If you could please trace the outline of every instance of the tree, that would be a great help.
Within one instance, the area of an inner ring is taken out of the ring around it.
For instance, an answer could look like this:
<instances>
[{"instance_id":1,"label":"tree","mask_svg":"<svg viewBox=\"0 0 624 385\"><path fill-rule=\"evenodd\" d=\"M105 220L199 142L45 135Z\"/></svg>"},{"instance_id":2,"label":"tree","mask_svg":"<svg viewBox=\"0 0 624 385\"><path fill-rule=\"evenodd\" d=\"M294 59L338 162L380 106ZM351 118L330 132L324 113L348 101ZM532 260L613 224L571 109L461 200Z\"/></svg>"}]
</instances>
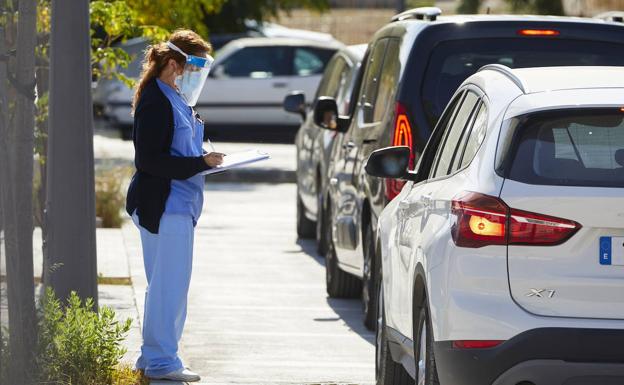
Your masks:
<instances>
[{"instance_id":1,"label":"tree","mask_svg":"<svg viewBox=\"0 0 624 385\"><path fill-rule=\"evenodd\" d=\"M475 14L479 12L479 9L481 4L481 0L462 0L459 5L457 9L457 12L463 14Z\"/></svg>"},{"instance_id":2,"label":"tree","mask_svg":"<svg viewBox=\"0 0 624 385\"><path fill-rule=\"evenodd\" d=\"M563 15L565 14L562 0L506 0L511 6L513 12L520 13L531 13L547 15Z\"/></svg>"},{"instance_id":3,"label":"tree","mask_svg":"<svg viewBox=\"0 0 624 385\"><path fill-rule=\"evenodd\" d=\"M17 26L16 56L13 74L8 72L5 63L2 70L5 76L2 81L9 79L15 91L15 115L13 124L7 124L7 113L9 102L6 97L7 92L2 92L2 112L3 118L0 127L1 165L3 169L2 199L7 271L7 291L9 311L9 337L12 358L10 371L13 384L27 384L32 371L32 354L35 346L36 324L34 298L32 236L33 234L32 200L33 160L32 153L34 138L34 126L36 18L36 0L20 0L18 7L19 16ZM0 3L2 10L14 8L12 2L5 0ZM4 46L7 31L3 29L1 45Z\"/></svg>"},{"instance_id":4,"label":"tree","mask_svg":"<svg viewBox=\"0 0 624 385\"><path fill-rule=\"evenodd\" d=\"M262 21L272 17L277 17L281 10L289 11L297 7L302 7L322 11L327 10L329 6L329 0L157 0L127 0L127 4L138 13L138 22L144 25L158 26L166 29L173 30L179 28L191 28L203 36L208 36L209 33L240 32L244 30L244 21L249 19L258 21Z\"/></svg>"}]
</instances>

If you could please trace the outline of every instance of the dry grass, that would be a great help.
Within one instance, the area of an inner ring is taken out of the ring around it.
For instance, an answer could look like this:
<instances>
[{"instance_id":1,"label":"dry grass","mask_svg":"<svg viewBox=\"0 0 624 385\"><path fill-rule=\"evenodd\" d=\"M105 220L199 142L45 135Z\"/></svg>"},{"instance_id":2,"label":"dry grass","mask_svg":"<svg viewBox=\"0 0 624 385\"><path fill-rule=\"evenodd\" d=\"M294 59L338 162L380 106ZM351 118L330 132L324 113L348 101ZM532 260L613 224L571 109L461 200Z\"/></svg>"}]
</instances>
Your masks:
<instances>
[{"instance_id":1,"label":"dry grass","mask_svg":"<svg viewBox=\"0 0 624 385\"><path fill-rule=\"evenodd\" d=\"M121 363L116 369L114 373L111 385L149 385L149 379L145 377L141 371L132 370L132 366L126 363Z\"/></svg>"},{"instance_id":2,"label":"dry grass","mask_svg":"<svg viewBox=\"0 0 624 385\"><path fill-rule=\"evenodd\" d=\"M96 216L102 218L102 226L106 228L117 228L121 227L123 221L122 210L125 205L125 186L131 172L129 168L123 167L98 171L95 177L96 211Z\"/></svg>"}]
</instances>

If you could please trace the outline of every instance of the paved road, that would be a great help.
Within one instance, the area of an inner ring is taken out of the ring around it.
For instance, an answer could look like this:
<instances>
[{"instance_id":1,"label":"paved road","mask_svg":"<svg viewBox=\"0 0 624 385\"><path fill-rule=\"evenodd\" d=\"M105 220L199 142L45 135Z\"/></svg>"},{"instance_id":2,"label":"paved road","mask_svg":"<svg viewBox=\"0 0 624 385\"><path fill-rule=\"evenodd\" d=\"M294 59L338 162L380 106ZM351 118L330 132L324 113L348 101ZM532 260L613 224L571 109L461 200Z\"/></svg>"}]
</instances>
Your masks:
<instances>
[{"instance_id":1,"label":"paved road","mask_svg":"<svg viewBox=\"0 0 624 385\"><path fill-rule=\"evenodd\" d=\"M196 229L195 259L187 325L180 350L187 364L199 372L206 384L236 383L242 384L371 384L374 380L374 335L363 327L359 300L328 300L324 285L324 260L317 256L312 241L298 242L295 233L295 184L208 184L203 215ZM141 262L138 256L138 237L134 228L127 225L124 229L125 243L131 255L130 261L138 306L142 309L144 282Z\"/></svg>"}]
</instances>

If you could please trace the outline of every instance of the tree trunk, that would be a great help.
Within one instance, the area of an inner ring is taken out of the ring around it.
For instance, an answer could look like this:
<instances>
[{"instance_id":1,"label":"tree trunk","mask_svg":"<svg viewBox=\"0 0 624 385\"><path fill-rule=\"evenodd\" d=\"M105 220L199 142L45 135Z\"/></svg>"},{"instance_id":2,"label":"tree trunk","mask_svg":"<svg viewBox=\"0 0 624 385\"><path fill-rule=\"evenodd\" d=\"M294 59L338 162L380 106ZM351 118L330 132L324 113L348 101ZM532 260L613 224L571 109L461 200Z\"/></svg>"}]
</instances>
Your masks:
<instances>
[{"instance_id":1,"label":"tree trunk","mask_svg":"<svg viewBox=\"0 0 624 385\"><path fill-rule=\"evenodd\" d=\"M30 382L35 342L36 321L35 317L32 238L33 232L32 202L33 186L34 84L35 47L36 41L36 0L20 0L18 10L16 74L15 79L18 89L15 100L16 115L14 128L5 127L2 131L2 147L9 151L2 151L2 164L6 166L4 178L8 183L3 183L3 197L6 232L5 239L7 256L7 293L8 297L10 341L12 360L12 384L26 384Z\"/></svg>"},{"instance_id":2,"label":"tree trunk","mask_svg":"<svg viewBox=\"0 0 624 385\"><path fill-rule=\"evenodd\" d=\"M93 298L97 309L97 276L95 232L95 201L93 143L93 123L91 93L89 0L52 0L50 52L50 87L46 214L47 228L47 256L49 265L55 268L51 271L46 271L46 286L51 286L60 298L65 299L74 290L83 298Z\"/></svg>"}]
</instances>

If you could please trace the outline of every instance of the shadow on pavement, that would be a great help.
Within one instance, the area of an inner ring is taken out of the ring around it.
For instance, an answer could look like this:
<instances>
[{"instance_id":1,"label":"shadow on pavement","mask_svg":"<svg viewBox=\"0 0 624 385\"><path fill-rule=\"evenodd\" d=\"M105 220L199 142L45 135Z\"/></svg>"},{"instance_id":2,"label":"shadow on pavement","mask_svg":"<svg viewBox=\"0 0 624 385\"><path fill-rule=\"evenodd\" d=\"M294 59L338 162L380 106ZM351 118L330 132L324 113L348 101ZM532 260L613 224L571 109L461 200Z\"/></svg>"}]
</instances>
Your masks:
<instances>
[{"instance_id":1,"label":"shadow on pavement","mask_svg":"<svg viewBox=\"0 0 624 385\"><path fill-rule=\"evenodd\" d=\"M354 299L350 299L330 298L326 298L328 304L340 318L329 318L315 319L316 322L333 322L341 320L354 332L371 344L374 344L375 338L375 333L367 329L364 325L363 320L362 303L360 298ZM316 248L316 241L307 239L298 239L296 244L301 247L302 251L322 266L325 267L325 259L318 254Z\"/></svg>"},{"instance_id":2,"label":"shadow on pavement","mask_svg":"<svg viewBox=\"0 0 624 385\"><path fill-rule=\"evenodd\" d=\"M320 256L317 251L316 241L312 239L306 239L298 238L296 242L297 245L300 246L302 251L309 256L318 263L323 266L325 266L325 261L324 257Z\"/></svg>"}]
</instances>

